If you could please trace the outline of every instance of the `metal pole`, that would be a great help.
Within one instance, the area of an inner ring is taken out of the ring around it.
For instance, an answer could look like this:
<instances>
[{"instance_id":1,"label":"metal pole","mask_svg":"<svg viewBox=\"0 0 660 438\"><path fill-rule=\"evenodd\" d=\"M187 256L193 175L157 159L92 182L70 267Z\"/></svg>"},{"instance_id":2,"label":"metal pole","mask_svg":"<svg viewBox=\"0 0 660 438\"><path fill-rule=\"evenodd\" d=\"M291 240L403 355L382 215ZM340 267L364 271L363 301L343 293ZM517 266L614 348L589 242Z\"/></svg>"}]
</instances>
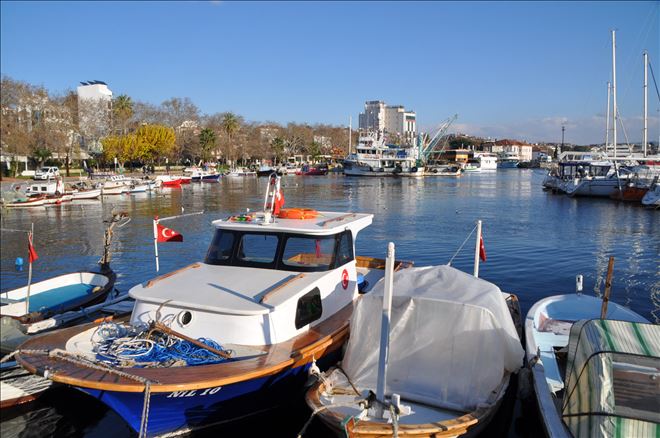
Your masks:
<instances>
[{"instance_id":1,"label":"metal pole","mask_svg":"<svg viewBox=\"0 0 660 438\"><path fill-rule=\"evenodd\" d=\"M610 108L611 86L611 82L607 81L607 89L608 93L607 98L607 103L606 128L605 151L607 155L609 142L610 124Z\"/></svg>"},{"instance_id":2,"label":"metal pole","mask_svg":"<svg viewBox=\"0 0 660 438\"><path fill-rule=\"evenodd\" d=\"M643 54L644 64L644 81L643 88L644 94L643 103L644 101L643 110L644 117L643 126L643 141L642 139L644 157L648 156L647 155L648 131L648 98L647 94L648 88L648 54L645 50Z\"/></svg>"},{"instance_id":3,"label":"metal pole","mask_svg":"<svg viewBox=\"0 0 660 438\"><path fill-rule=\"evenodd\" d=\"M352 152L352 116L349 116L349 156Z\"/></svg>"},{"instance_id":4,"label":"metal pole","mask_svg":"<svg viewBox=\"0 0 660 438\"><path fill-rule=\"evenodd\" d=\"M615 159L617 155L617 127L618 117L617 106L616 83L616 47L615 32L616 31L612 30L612 84L613 106L613 155Z\"/></svg>"},{"instance_id":5,"label":"metal pole","mask_svg":"<svg viewBox=\"0 0 660 438\"><path fill-rule=\"evenodd\" d=\"M394 243L389 242L385 269L385 279L383 302L383 309L381 323L381 332L377 382L377 390L376 394L377 400L384 404L385 399L387 366L389 351L389 338L391 311L393 288L393 281L395 254L395 248ZM382 418L383 414L382 404L377 404L376 409L376 418Z\"/></svg>"},{"instance_id":6,"label":"metal pole","mask_svg":"<svg viewBox=\"0 0 660 438\"><path fill-rule=\"evenodd\" d=\"M156 217L153 221L153 229L154 243L155 259L156 267L156 271L159 272L159 261L158 248L157 241L158 235L157 226L158 220Z\"/></svg>"},{"instance_id":7,"label":"metal pole","mask_svg":"<svg viewBox=\"0 0 660 438\"><path fill-rule=\"evenodd\" d=\"M31 252L28 256L29 263L28 274L28 280L26 298L26 306L25 315L29 314L29 305L31 288L32 274L32 267ZM30 245L33 245L34 224L32 222L31 226L31 230L28 239Z\"/></svg>"},{"instance_id":8,"label":"metal pole","mask_svg":"<svg viewBox=\"0 0 660 438\"><path fill-rule=\"evenodd\" d=\"M474 276L478 278L479 276L479 268L480 252L480 248L482 229L482 221L478 219L477 224L477 230L475 250L474 263Z\"/></svg>"},{"instance_id":9,"label":"metal pole","mask_svg":"<svg viewBox=\"0 0 660 438\"><path fill-rule=\"evenodd\" d=\"M562 136L561 147L563 151L564 148L564 140L565 126L562 125Z\"/></svg>"}]
</instances>

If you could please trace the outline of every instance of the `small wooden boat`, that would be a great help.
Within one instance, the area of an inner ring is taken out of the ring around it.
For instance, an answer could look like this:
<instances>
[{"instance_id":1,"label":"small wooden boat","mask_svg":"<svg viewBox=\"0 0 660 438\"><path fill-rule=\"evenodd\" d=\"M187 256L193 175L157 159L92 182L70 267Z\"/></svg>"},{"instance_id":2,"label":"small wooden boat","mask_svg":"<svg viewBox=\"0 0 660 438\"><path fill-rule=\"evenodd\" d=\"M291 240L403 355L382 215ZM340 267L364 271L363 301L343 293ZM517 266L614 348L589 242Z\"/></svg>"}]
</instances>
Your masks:
<instances>
[{"instance_id":1,"label":"small wooden boat","mask_svg":"<svg viewBox=\"0 0 660 438\"><path fill-rule=\"evenodd\" d=\"M456 165L455 166L445 165L441 165L435 166L427 166L424 170L424 176L437 176L459 177L463 174L460 166Z\"/></svg>"},{"instance_id":2,"label":"small wooden boat","mask_svg":"<svg viewBox=\"0 0 660 438\"><path fill-rule=\"evenodd\" d=\"M270 185L263 212L213 221L214 234L205 260L135 286L129 292L136 304L127 324L94 323L61 330L30 339L22 345L16 360L29 371L41 375L47 372L52 380L70 385L100 400L116 411L131 427L143 436L182 432L240 418L269 409L303 388L309 367L316 360L323 368L335 361L348 334L348 323L355 299L359 296L358 273L363 274L362 289L376 282L383 272L377 260L355 258L353 243L359 231L371 224L372 214L320 212L311 219L278 219L272 206L279 191L279 179ZM181 354L175 361L139 353L131 359L115 356L112 337L115 330L128 330L136 341L151 345L158 338L168 337L170 347L150 348L148 354L173 355L181 343L197 352L195 356ZM44 349L57 353L47 355L32 352ZM142 415L145 399L149 407L146 415ZM151 364L144 368L142 356ZM154 329L143 330L145 323Z\"/></svg>"},{"instance_id":3,"label":"small wooden boat","mask_svg":"<svg viewBox=\"0 0 660 438\"><path fill-rule=\"evenodd\" d=\"M381 341L381 328L377 322L384 313L387 277L374 286L373 290L359 300L350 325L350 338L341 367L331 368L306 394L306 402L315 414L339 436L358 437L452 437L478 434L486 426L501 404L511 377L522 367L524 353L520 340L520 312L516 296L504 293L494 285L447 266L406 269L393 275L389 340ZM378 357L385 357L381 348L385 348L386 363ZM378 399L381 386L383 399Z\"/></svg>"},{"instance_id":4,"label":"small wooden boat","mask_svg":"<svg viewBox=\"0 0 660 438\"><path fill-rule=\"evenodd\" d=\"M33 196L28 198L16 200L16 201L3 203L3 206L9 208L21 208L42 207L48 203L47 197L45 196Z\"/></svg>"},{"instance_id":5,"label":"small wooden boat","mask_svg":"<svg viewBox=\"0 0 660 438\"><path fill-rule=\"evenodd\" d=\"M17 365L15 361L0 364L0 409L5 409L33 401L46 391L53 385L52 381L29 373Z\"/></svg>"},{"instance_id":6,"label":"small wooden boat","mask_svg":"<svg viewBox=\"0 0 660 438\"><path fill-rule=\"evenodd\" d=\"M97 188L93 189L81 190L75 191L70 193L73 200L86 200L97 199L101 196L102 192L102 188Z\"/></svg>"},{"instance_id":7,"label":"small wooden boat","mask_svg":"<svg viewBox=\"0 0 660 438\"><path fill-rule=\"evenodd\" d=\"M305 165L301 168L300 173L296 173L297 175L310 176L323 176L327 175L328 171L328 166L325 164L314 165L316 166Z\"/></svg>"},{"instance_id":8,"label":"small wooden boat","mask_svg":"<svg viewBox=\"0 0 660 438\"><path fill-rule=\"evenodd\" d=\"M578 293L547 297L534 304L526 316L525 323L527 362L545 434L550 437L593 436L656 436L660 432L658 402L659 387L657 381L660 371L660 327L649 324L647 320L631 310L610 301L607 309L607 319L598 319L601 313L602 300ZM638 422L640 417L650 419L638 410L639 402L654 410L653 420L656 424L638 423L637 431L642 435L633 433L629 422ZM609 406L601 406L597 400L605 401ZM612 360L611 353L615 354L617 365ZM626 405L631 408L623 415Z\"/></svg>"},{"instance_id":9,"label":"small wooden boat","mask_svg":"<svg viewBox=\"0 0 660 438\"><path fill-rule=\"evenodd\" d=\"M160 175L156 177L156 181L160 181L162 187L180 187L182 182L181 178L179 176L165 175Z\"/></svg>"}]
</instances>

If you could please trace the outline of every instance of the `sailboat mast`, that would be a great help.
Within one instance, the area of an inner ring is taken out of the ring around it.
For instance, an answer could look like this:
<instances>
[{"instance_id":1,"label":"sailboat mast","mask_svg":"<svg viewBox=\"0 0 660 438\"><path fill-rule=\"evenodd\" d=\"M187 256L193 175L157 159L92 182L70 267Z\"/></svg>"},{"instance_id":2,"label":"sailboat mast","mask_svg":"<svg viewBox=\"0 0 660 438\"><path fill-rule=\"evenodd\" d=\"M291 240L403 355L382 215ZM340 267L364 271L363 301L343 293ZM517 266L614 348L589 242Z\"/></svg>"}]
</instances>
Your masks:
<instances>
[{"instance_id":1,"label":"sailboat mast","mask_svg":"<svg viewBox=\"0 0 660 438\"><path fill-rule=\"evenodd\" d=\"M617 109L616 81L616 51L615 32L616 31L612 30L612 80L613 118L613 155L616 159L617 151L617 124L618 120Z\"/></svg>"},{"instance_id":2,"label":"sailboat mast","mask_svg":"<svg viewBox=\"0 0 660 438\"><path fill-rule=\"evenodd\" d=\"M607 155L609 144L610 121L610 108L611 86L611 82L608 81L607 84L607 107L606 124L606 128L605 151Z\"/></svg>"},{"instance_id":3,"label":"sailboat mast","mask_svg":"<svg viewBox=\"0 0 660 438\"><path fill-rule=\"evenodd\" d=\"M648 131L648 97L647 93L648 89L648 54L645 50L643 54L644 66L644 79L643 90L644 94L643 103L643 115L644 119L643 124L643 139L642 141L644 157L648 156L647 155Z\"/></svg>"},{"instance_id":4,"label":"sailboat mast","mask_svg":"<svg viewBox=\"0 0 660 438\"><path fill-rule=\"evenodd\" d=\"M349 116L349 156L352 152L352 116Z\"/></svg>"}]
</instances>

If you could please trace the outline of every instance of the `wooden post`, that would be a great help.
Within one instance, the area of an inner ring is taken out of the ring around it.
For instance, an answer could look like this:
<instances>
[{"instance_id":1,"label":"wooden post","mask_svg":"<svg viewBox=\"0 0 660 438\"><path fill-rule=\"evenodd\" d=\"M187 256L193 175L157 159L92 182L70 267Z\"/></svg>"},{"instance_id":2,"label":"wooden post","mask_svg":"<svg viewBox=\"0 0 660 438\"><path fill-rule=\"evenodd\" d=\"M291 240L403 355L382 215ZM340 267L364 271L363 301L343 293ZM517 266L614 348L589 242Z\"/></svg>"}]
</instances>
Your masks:
<instances>
[{"instance_id":1,"label":"wooden post","mask_svg":"<svg viewBox=\"0 0 660 438\"><path fill-rule=\"evenodd\" d=\"M614 261L614 257L610 255L609 261L604 294L602 300L601 314L600 317L601 319L605 319L606 317L609 299L611 291L611 285L613 270Z\"/></svg>"}]
</instances>

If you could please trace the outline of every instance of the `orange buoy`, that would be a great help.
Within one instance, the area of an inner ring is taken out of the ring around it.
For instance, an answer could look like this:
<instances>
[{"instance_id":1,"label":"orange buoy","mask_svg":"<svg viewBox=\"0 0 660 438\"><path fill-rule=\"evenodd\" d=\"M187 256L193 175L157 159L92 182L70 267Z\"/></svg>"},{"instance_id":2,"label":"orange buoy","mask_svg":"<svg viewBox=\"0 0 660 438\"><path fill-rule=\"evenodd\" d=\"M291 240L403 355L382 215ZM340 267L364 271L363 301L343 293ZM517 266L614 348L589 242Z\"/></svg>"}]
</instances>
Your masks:
<instances>
[{"instance_id":1,"label":"orange buoy","mask_svg":"<svg viewBox=\"0 0 660 438\"><path fill-rule=\"evenodd\" d=\"M319 212L313 209L299 208L291 208L289 209L283 209L279 211L278 218L286 219L300 219L298 220L313 219L319 216Z\"/></svg>"}]
</instances>

